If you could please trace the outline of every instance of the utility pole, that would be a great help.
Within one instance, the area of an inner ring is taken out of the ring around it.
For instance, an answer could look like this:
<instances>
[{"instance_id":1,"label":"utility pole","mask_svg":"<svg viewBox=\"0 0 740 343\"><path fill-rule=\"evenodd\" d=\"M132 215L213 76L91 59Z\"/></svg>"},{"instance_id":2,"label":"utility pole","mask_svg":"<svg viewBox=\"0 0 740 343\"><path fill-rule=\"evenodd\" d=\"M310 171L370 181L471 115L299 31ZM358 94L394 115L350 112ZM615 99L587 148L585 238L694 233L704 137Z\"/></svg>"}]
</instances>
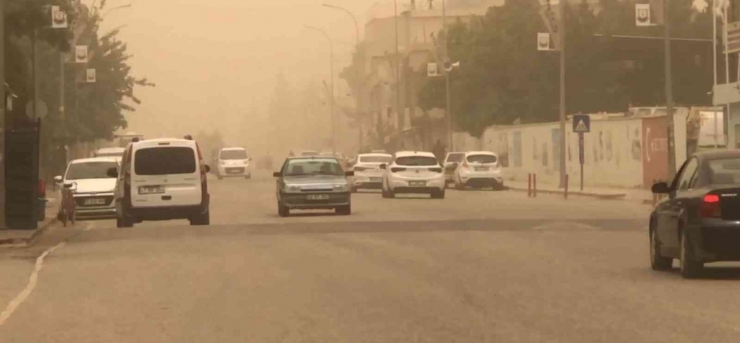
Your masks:
<instances>
[{"instance_id":1,"label":"utility pole","mask_svg":"<svg viewBox=\"0 0 740 343\"><path fill-rule=\"evenodd\" d=\"M6 104L5 69L5 44L0 44L0 85L2 85L3 91L2 100L0 100L0 229L6 229L6 223L5 216L6 200L5 173L5 133L6 129L5 125L6 109ZM4 15L5 0L0 0L0 37L5 37L4 26L5 28Z\"/></svg>"},{"instance_id":2,"label":"utility pole","mask_svg":"<svg viewBox=\"0 0 740 343\"><path fill-rule=\"evenodd\" d=\"M565 0L559 0L559 6L561 25L558 29L558 33L560 38L560 80L559 95L560 99L559 103L560 125L560 184L560 188L565 188L567 170L566 167L566 112L566 36L565 4Z\"/></svg>"},{"instance_id":3,"label":"utility pole","mask_svg":"<svg viewBox=\"0 0 740 343\"><path fill-rule=\"evenodd\" d=\"M450 90L450 71L447 70L447 64L449 61L449 51L447 42L449 41L447 26L446 5L446 1L442 0L442 10L444 39L443 43L444 55L443 67L445 74L445 113L447 137L447 151L450 152L454 151L453 146L452 117L451 119Z\"/></svg>"},{"instance_id":4,"label":"utility pole","mask_svg":"<svg viewBox=\"0 0 740 343\"><path fill-rule=\"evenodd\" d=\"M305 27L312 30L316 31L320 33L329 41L330 47L330 54L329 58L330 62L330 79L331 84L329 92L330 94L331 127L332 133L332 151L335 156L336 154L336 135L335 112L335 96L334 73L334 65L333 56L334 54L333 41L329 35L323 30L315 27L306 25Z\"/></svg>"},{"instance_id":5,"label":"utility pole","mask_svg":"<svg viewBox=\"0 0 740 343\"><path fill-rule=\"evenodd\" d=\"M672 178L675 173L676 161L674 131L674 116L672 84L672 66L671 53L670 30L670 21L668 8L671 0L666 0L663 6L665 57L665 87L666 97L667 119L668 155L668 176Z\"/></svg>"},{"instance_id":6,"label":"utility pole","mask_svg":"<svg viewBox=\"0 0 740 343\"><path fill-rule=\"evenodd\" d=\"M397 0L394 0L394 12L395 34L395 43L396 67L395 65L396 73L396 100L397 112L398 136L400 139L403 127L405 110L402 109L401 102L401 84L400 79L401 59L399 47L399 29L398 20L399 18L397 6Z\"/></svg>"}]
</instances>

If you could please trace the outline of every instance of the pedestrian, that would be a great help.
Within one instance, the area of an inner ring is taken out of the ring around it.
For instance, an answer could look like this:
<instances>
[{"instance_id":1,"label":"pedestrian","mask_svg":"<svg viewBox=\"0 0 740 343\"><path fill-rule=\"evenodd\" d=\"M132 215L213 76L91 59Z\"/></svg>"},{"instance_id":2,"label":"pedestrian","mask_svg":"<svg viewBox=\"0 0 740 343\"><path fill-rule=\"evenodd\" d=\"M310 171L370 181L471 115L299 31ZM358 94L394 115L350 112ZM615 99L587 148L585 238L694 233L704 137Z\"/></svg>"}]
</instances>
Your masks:
<instances>
[{"instance_id":1,"label":"pedestrian","mask_svg":"<svg viewBox=\"0 0 740 343\"><path fill-rule=\"evenodd\" d=\"M446 152L445 151L445 147L442 143L440 139L437 139L432 151L438 161L442 161L444 158Z\"/></svg>"}]
</instances>

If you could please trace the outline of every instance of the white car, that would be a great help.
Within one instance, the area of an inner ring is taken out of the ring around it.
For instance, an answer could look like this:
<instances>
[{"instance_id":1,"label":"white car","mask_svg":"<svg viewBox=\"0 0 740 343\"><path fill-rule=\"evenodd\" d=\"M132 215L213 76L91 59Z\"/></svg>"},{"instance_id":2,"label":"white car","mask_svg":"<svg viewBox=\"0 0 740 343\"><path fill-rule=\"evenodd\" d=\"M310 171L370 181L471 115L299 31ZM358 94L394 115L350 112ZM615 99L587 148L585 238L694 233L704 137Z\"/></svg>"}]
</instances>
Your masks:
<instances>
[{"instance_id":1,"label":"white car","mask_svg":"<svg viewBox=\"0 0 740 343\"><path fill-rule=\"evenodd\" d=\"M497 156L494 152L478 151L465 153L463 161L456 166L454 177L454 184L457 189L465 189L466 187L481 188L485 188L489 187L495 190L500 190L504 188L504 181L502 175L502 170Z\"/></svg>"},{"instance_id":2,"label":"white car","mask_svg":"<svg viewBox=\"0 0 740 343\"><path fill-rule=\"evenodd\" d=\"M250 164L251 160L248 156L244 148L236 147L222 148L218 154L217 167L217 178L221 179L225 177L243 177L249 179L251 178L251 169Z\"/></svg>"},{"instance_id":3,"label":"white car","mask_svg":"<svg viewBox=\"0 0 740 343\"><path fill-rule=\"evenodd\" d=\"M70 162L64 176L55 176L55 183L62 185L68 185L72 193L76 207L75 212L75 218L82 219L110 219L116 217L116 210L114 202L114 193L116 186L116 178L108 175L108 169L119 167L119 160L114 157L96 157L98 158L78 159ZM62 205L60 200L59 214L63 213ZM63 199L60 194L59 199Z\"/></svg>"},{"instance_id":4,"label":"white car","mask_svg":"<svg viewBox=\"0 0 740 343\"><path fill-rule=\"evenodd\" d=\"M458 163L462 162L465 156L465 152L451 152L446 154L445 159L443 163L445 170L445 178L447 183L453 183L454 179L455 171Z\"/></svg>"},{"instance_id":5,"label":"white car","mask_svg":"<svg viewBox=\"0 0 740 343\"><path fill-rule=\"evenodd\" d=\"M384 198L393 198L396 194L407 193L430 194L432 198L443 199L445 196L445 179L442 167L437 160L434 154L427 152L419 152L405 151L396 153L393 161L389 164L384 164L380 166L384 171L382 190L382 194Z\"/></svg>"},{"instance_id":6,"label":"white car","mask_svg":"<svg viewBox=\"0 0 740 343\"><path fill-rule=\"evenodd\" d=\"M353 167L354 175L351 186L353 193L360 189L382 189L383 177L384 172L381 168L381 164L390 164L393 160L393 156L389 154L379 153L371 153L367 154L361 154L357 156L356 161Z\"/></svg>"},{"instance_id":7,"label":"white car","mask_svg":"<svg viewBox=\"0 0 740 343\"><path fill-rule=\"evenodd\" d=\"M109 170L110 174L118 177L115 198L118 227L129 227L146 220L188 219L191 225L209 225L210 221L209 208L210 198L206 176L210 169L203 161L201 152L196 142L191 140L170 138L131 142L124 154L120 170Z\"/></svg>"}]
</instances>

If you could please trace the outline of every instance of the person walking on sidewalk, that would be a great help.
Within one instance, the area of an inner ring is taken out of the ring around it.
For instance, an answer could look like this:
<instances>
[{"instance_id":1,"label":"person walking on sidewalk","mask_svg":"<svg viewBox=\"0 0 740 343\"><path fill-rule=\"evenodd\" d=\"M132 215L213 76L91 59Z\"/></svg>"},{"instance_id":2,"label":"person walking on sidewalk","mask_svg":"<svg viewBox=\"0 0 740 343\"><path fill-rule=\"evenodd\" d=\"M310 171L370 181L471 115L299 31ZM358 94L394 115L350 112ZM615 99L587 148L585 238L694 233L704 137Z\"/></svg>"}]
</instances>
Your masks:
<instances>
[{"instance_id":1,"label":"person walking on sidewalk","mask_svg":"<svg viewBox=\"0 0 740 343\"><path fill-rule=\"evenodd\" d=\"M440 163L443 161L446 153L446 150L440 139L437 139L432 151L432 152Z\"/></svg>"}]
</instances>

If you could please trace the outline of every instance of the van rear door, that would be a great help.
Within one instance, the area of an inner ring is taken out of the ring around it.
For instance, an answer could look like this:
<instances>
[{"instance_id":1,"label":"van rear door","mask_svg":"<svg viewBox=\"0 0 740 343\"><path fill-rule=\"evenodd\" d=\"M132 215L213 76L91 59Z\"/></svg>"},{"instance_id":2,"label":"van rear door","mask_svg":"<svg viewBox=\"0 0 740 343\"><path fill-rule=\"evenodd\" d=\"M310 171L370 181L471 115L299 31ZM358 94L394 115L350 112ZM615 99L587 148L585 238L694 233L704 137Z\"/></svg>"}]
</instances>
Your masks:
<instances>
[{"instance_id":1,"label":"van rear door","mask_svg":"<svg viewBox=\"0 0 740 343\"><path fill-rule=\"evenodd\" d=\"M132 207L188 206L201 205L202 195L200 168L195 147L183 142L160 142L150 147L143 147L135 151L133 157L133 171L131 189Z\"/></svg>"}]
</instances>

